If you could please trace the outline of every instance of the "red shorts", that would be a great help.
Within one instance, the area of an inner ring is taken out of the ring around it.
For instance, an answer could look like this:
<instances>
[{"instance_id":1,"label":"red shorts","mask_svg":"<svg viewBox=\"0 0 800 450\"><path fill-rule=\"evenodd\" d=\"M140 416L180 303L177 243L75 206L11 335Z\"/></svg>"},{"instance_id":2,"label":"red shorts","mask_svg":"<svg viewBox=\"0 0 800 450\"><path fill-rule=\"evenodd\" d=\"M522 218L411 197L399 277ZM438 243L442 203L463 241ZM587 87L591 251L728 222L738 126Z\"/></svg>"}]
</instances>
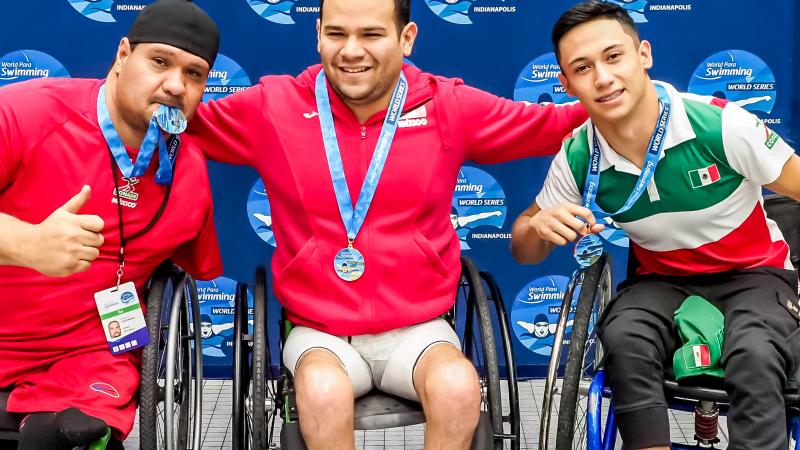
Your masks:
<instances>
[{"instance_id":1,"label":"red shorts","mask_svg":"<svg viewBox=\"0 0 800 450\"><path fill-rule=\"evenodd\" d=\"M86 414L104 420L113 430L115 438L122 440L132 431L137 406L136 397L139 385L140 352L136 351L116 356L112 355L109 350L105 349L61 357L52 362L41 366L41 359L36 368L32 367L24 374L4 373L0 368L0 385L5 389L12 388L8 403L8 411L15 413L28 413L50 411L60 411L70 407L76 407Z\"/></svg>"}]
</instances>

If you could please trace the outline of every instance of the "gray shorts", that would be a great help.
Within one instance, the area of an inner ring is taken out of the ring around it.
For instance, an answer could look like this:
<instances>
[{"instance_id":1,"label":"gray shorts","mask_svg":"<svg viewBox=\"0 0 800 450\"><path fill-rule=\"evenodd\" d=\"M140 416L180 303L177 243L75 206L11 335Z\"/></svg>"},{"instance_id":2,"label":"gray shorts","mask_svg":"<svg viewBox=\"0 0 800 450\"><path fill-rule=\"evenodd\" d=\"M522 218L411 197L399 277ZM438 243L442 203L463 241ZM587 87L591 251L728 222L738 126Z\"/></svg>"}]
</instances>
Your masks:
<instances>
[{"instance_id":1,"label":"gray shorts","mask_svg":"<svg viewBox=\"0 0 800 450\"><path fill-rule=\"evenodd\" d=\"M294 374L298 362L303 355L310 350L318 348L329 350L337 357L351 379L356 397L366 394L374 387L382 391L410 400L419 401L413 382L413 375L416 364L430 347L438 343L448 343L460 349L460 341L452 327L443 319L437 318L430 321L373 335L345 336L336 336L306 327L300 326L294 328L289 335L283 349L283 364Z\"/></svg>"}]
</instances>

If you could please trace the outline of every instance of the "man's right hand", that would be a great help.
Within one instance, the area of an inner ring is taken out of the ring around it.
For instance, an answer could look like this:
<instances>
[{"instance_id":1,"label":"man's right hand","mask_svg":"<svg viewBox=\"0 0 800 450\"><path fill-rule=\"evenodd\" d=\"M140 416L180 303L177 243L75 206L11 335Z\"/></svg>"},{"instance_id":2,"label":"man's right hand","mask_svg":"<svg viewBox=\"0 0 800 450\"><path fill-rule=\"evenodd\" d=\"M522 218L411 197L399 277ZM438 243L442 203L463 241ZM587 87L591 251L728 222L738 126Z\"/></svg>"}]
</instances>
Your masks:
<instances>
[{"instance_id":1,"label":"man's right hand","mask_svg":"<svg viewBox=\"0 0 800 450\"><path fill-rule=\"evenodd\" d=\"M30 227L29 242L24 243L26 266L48 276L63 277L88 270L99 254L99 247L105 242L102 233L104 221L97 215L78 214L91 196L91 188L85 184L80 192L52 213L41 223Z\"/></svg>"},{"instance_id":2,"label":"man's right hand","mask_svg":"<svg viewBox=\"0 0 800 450\"><path fill-rule=\"evenodd\" d=\"M604 225L598 223L589 209L574 204L564 203L551 208L541 209L535 202L520 215L512 226L511 252L513 256L518 262L528 264L536 264L542 262L553 248L557 245L563 245L575 240L588 233L598 233L604 229Z\"/></svg>"},{"instance_id":3,"label":"man's right hand","mask_svg":"<svg viewBox=\"0 0 800 450\"><path fill-rule=\"evenodd\" d=\"M564 203L557 206L540 210L529 218L529 227L543 240L551 242L557 245L564 245L577 239L589 233L597 234L605 228L603 224L598 224L590 210L579 205Z\"/></svg>"}]
</instances>

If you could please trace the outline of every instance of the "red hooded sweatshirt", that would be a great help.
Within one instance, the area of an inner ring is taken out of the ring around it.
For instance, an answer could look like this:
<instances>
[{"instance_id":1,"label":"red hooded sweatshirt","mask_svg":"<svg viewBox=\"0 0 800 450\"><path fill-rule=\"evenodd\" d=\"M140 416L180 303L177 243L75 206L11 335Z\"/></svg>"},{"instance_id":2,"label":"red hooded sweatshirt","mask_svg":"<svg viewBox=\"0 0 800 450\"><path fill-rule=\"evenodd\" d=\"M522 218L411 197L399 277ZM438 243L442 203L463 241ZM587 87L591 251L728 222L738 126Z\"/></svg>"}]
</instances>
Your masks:
<instances>
[{"instance_id":1,"label":"red hooded sweatshirt","mask_svg":"<svg viewBox=\"0 0 800 450\"><path fill-rule=\"evenodd\" d=\"M258 169L269 197L277 248L272 259L274 290L292 322L336 335L372 334L423 322L439 316L453 306L460 272L460 244L449 218L453 194L461 164L468 160L478 163L497 163L525 157L551 155L559 150L562 138L587 119L581 106L527 105L507 100L464 85L461 80L435 76L408 65L402 67L409 84L407 100L372 203L353 246L364 255L364 274L352 283L339 278L334 270L334 256L349 243L336 200L326 157L314 93L315 79L322 66L311 66L298 77L266 76L256 85L218 101L202 105L189 127L207 158L227 163L248 165ZM362 124L328 85L335 127L352 204L356 204L387 110L382 110Z\"/></svg>"}]
</instances>

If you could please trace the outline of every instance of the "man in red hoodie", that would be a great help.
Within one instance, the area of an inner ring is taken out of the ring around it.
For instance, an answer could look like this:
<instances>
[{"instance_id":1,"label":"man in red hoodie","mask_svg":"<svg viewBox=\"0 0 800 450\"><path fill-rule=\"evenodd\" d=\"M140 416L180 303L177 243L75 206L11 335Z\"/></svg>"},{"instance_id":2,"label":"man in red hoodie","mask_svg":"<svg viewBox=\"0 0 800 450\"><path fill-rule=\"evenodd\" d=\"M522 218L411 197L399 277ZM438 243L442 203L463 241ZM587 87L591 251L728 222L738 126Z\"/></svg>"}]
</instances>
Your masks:
<instances>
[{"instance_id":1,"label":"man in red hoodie","mask_svg":"<svg viewBox=\"0 0 800 450\"><path fill-rule=\"evenodd\" d=\"M556 153L562 138L587 118L581 107L526 106L466 86L459 80L430 75L403 63L403 57L411 54L418 27L409 20L409 0L326 0L322 5L317 28L321 65L311 67L297 77L267 76L257 86L200 107L189 132L197 137L205 154L213 160L253 166L259 171L270 197L277 248L272 261L275 291L295 327L284 348L284 363L294 375L302 433L309 448L353 448L353 398L375 388L422 402L427 419L426 448L467 448L479 417L480 390L475 369L459 350L458 338L439 316L453 306L460 271L458 239L448 218L457 175L464 162L493 163Z\"/></svg>"}]
</instances>

